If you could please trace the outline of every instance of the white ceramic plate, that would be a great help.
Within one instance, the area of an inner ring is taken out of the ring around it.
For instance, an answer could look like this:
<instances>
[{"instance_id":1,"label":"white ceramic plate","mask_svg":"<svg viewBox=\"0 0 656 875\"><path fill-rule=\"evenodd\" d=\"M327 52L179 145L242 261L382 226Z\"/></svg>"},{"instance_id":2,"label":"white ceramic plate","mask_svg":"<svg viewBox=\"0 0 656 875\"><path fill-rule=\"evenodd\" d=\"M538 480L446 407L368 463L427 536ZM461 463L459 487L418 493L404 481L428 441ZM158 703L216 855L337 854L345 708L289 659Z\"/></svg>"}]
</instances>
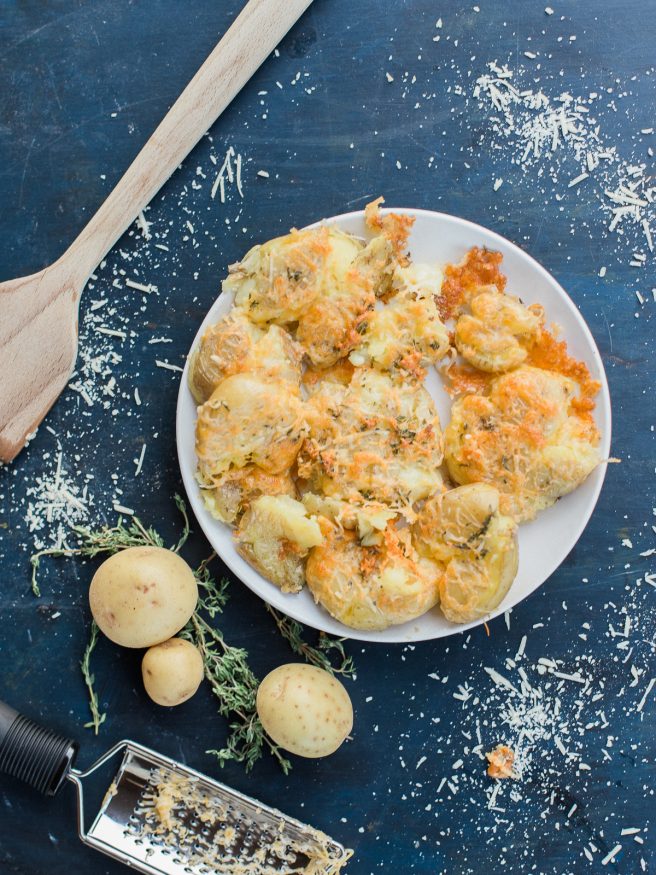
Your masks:
<instances>
[{"instance_id":1,"label":"white ceramic plate","mask_svg":"<svg viewBox=\"0 0 656 875\"><path fill-rule=\"evenodd\" d=\"M416 262L458 262L472 245L484 246L503 253L502 269L508 278L507 292L521 297L526 304L538 302L544 305L548 323L558 323L572 355L585 361L593 375L601 384L595 415L601 434L601 457L608 458L610 448L611 416L609 391L600 355L590 331L573 302L550 274L522 250L494 232L459 218L430 211L394 208L398 212L414 215L415 223L409 240L412 259ZM303 623L335 635L376 642L408 642L448 636L479 624L456 625L446 621L437 608L414 621L379 632L364 632L351 629L336 621L320 606L315 604L308 590L295 595L285 594L258 573L237 553L229 527L214 519L204 507L194 475L196 466L194 439L196 407L187 385L186 366L180 387L177 410L177 445L183 481L195 515L210 543L227 566L251 589L276 608ZM602 463L580 488L540 514L536 520L519 528L519 573L506 597L492 617L516 605L540 586L560 565L577 542L593 511L603 483L606 468ZM426 385L436 404L443 427L449 420L450 400L432 368ZM356 235L367 238L363 212L354 212L324 220ZM222 317L233 306L229 296L221 296L210 309L194 340L194 347L207 326Z\"/></svg>"}]
</instances>

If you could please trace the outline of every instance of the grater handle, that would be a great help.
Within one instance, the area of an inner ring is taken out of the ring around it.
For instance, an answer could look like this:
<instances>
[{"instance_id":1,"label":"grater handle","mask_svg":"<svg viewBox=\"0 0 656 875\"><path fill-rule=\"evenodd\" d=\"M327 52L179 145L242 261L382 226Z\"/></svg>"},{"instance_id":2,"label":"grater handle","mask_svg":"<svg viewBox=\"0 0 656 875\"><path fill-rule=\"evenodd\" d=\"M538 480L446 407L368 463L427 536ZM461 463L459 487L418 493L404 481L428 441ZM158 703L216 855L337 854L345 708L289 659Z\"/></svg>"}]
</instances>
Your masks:
<instances>
[{"instance_id":1,"label":"grater handle","mask_svg":"<svg viewBox=\"0 0 656 875\"><path fill-rule=\"evenodd\" d=\"M28 719L0 700L0 772L20 779L46 796L54 796L70 770L79 746L74 741L58 734Z\"/></svg>"}]
</instances>

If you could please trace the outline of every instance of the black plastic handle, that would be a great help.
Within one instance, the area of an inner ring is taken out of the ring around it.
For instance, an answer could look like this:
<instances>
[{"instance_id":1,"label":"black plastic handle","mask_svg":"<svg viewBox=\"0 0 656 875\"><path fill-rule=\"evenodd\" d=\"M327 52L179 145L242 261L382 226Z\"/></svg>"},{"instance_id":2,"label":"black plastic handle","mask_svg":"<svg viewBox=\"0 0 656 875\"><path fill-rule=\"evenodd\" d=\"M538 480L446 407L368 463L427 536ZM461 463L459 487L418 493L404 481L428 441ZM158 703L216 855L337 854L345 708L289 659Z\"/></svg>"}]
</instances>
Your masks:
<instances>
[{"instance_id":1,"label":"black plastic handle","mask_svg":"<svg viewBox=\"0 0 656 875\"><path fill-rule=\"evenodd\" d=\"M75 742L45 728L21 715L11 707L0 701L0 772L18 778L45 795L53 796L62 784L73 763L78 747Z\"/></svg>"}]
</instances>

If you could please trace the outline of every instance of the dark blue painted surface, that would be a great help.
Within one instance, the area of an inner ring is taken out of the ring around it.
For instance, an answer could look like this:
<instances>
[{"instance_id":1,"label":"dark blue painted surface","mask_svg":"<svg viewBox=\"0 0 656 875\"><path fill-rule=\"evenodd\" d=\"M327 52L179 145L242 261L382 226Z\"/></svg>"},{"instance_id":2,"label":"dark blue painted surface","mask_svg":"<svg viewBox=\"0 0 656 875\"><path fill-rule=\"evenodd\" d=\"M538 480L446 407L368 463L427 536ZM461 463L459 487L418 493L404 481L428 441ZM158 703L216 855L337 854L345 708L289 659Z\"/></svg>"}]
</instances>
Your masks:
<instances>
[{"instance_id":1,"label":"dark blue painted surface","mask_svg":"<svg viewBox=\"0 0 656 875\"><path fill-rule=\"evenodd\" d=\"M29 485L52 466L58 438L77 483L93 472L94 519L113 519L111 473L118 473L124 502L172 538L178 524L171 497L180 486L173 443L177 375L154 366L155 354L179 365L224 272L251 242L361 204L383 192L389 203L439 209L486 224L523 246L562 281L586 317L604 356L614 401L614 453L624 461L610 469L599 506L580 543L544 588L489 630L411 647L349 647L358 664L358 680L349 686L356 708L355 740L326 762L297 762L287 779L266 759L247 777L238 765L225 768L223 779L331 832L356 850L353 875L374 873L635 872L652 869L656 693L640 701L656 671L654 589L643 581L655 558L639 555L654 546L654 471L653 256L642 270L630 266L631 243L603 234L609 219L585 190L568 188L565 170L556 184L521 170L489 145L489 116L470 97L473 83L492 59L522 69L523 88L538 78L547 94L606 92L596 111L606 139L624 156L653 165L646 130L653 126L656 5L636 1L554 3L555 14L546 16L543 3L456 3L319 0L219 122L153 204L148 217L159 235L170 225L167 254L130 235L111 256L82 305L105 296L116 306L115 326L135 330L114 370L119 388L108 409L86 409L75 392L66 392L46 422L59 437L44 429L2 477L1 697L81 739L85 763L123 735L136 738L214 775L218 770L204 751L221 744L225 729L206 690L176 711L166 712L147 702L140 688L138 658L103 641L97 653L96 676L108 719L98 740L81 728L88 715L77 664L87 635L86 589L92 568L71 562L47 565L40 604L28 593L28 557L34 536L24 522ZM54 260L82 227L237 12L240 3L163 0L54 0L50 3L5 1L0 19L0 278L26 274ZM553 709L556 692L568 725L557 729L579 759L564 758L551 737L542 737L514 801L507 792L492 811L483 762L466 751L479 712L485 749L514 734L502 724L503 706L483 666L517 677L507 663L527 634L525 667ZM77 843L71 792L52 804L3 780L0 784L0 871L20 874L124 871ZM289 656L258 599L236 584L222 625L231 642L248 648L261 675ZM244 200L231 189L225 207L209 198L210 153L222 157L229 144L244 156ZM557 691L535 666L539 657L561 660L562 671L580 670L591 678L588 698L574 682ZM151 301L111 287L115 268L159 285L160 299ZM134 479L132 459L147 441L143 474ZM203 557L208 548L195 534L186 556ZM466 682L476 692L465 704L453 696ZM626 649L610 629L622 631L628 615L631 624ZM153 334L173 339L163 348L147 344ZM139 409L129 401L137 384L144 402ZM605 867L600 862L618 843L623 846ZM639 827L642 845L621 829ZM457 775L456 795L441 781ZM184 228L184 207L195 230L190 236Z\"/></svg>"}]
</instances>

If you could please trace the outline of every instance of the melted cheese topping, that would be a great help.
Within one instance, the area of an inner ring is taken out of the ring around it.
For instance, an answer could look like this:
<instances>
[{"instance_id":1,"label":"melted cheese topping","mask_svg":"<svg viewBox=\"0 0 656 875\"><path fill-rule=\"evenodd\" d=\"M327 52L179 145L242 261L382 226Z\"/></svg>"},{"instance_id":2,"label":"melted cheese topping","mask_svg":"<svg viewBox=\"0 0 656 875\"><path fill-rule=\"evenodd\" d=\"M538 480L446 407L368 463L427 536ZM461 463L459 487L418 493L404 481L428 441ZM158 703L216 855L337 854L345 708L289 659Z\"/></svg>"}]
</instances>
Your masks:
<instances>
[{"instance_id":1,"label":"melted cheese topping","mask_svg":"<svg viewBox=\"0 0 656 875\"><path fill-rule=\"evenodd\" d=\"M484 617L498 606L506 594L516 576L518 563L517 524L510 518L499 513L499 494L496 489L486 484L474 484L460 487L429 499L421 510L412 531L414 541L419 552L446 565L439 583L440 604L445 617L452 622L465 623Z\"/></svg>"},{"instance_id":2,"label":"melted cheese topping","mask_svg":"<svg viewBox=\"0 0 656 875\"><path fill-rule=\"evenodd\" d=\"M440 318L435 299L442 285L442 271L436 267L422 264L396 269L393 284L396 293L383 308L372 312L360 323L359 332L362 336L362 340L350 355L350 360L355 366L370 365L386 370L400 370L421 380L425 375L425 367L438 361L445 355L449 348L448 333Z\"/></svg>"},{"instance_id":3,"label":"melted cheese topping","mask_svg":"<svg viewBox=\"0 0 656 875\"><path fill-rule=\"evenodd\" d=\"M520 522L533 519L537 513L580 485L600 461L598 449L599 433L592 419L577 414L575 405L579 384L559 374L524 366L497 378L492 382L489 396L472 394L459 399L453 404L450 422L445 433L445 455L451 477L458 483L488 482L500 490L500 509Z\"/></svg>"},{"instance_id":4,"label":"melted cheese topping","mask_svg":"<svg viewBox=\"0 0 656 875\"><path fill-rule=\"evenodd\" d=\"M308 482L311 490L359 504L375 501L397 508L412 518L412 504L431 494L442 485L438 468L442 460L441 433L439 419L430 395L422 386L394 382L390 377L373 369L357 369L348 388L328 381L322 383L306 405L306 418L311 431L299 459L299 475Z\"/></svg>"},{"instance_id":5,"label":"melted cheese topping","mask_svg":"<svg viewBox=\"0 0 656 875\"><path fill-rule=\"evenodd\" d=\"M493 291L477 295L470 303L471 313L461 315L457 321L455 331L455 346L464 359L476 368L485 372L499 373L516 368L524 362L541 326L543 311L540 306L525 307L519 299Z\"/></svg>"},{"instance_id":6,"label":"melted cheese topping","mask_svg":"<svg viewBox=\"0 0 656 875\"><path fill-rule=\"evenodd\" d=\"M304 231L294 230L289 234L253 247L239 263L230 266L228 278L223 282L223 290L234 295L235 305L243 310L255 324L274 322L283 325L297 321L313 301L339 280L361 247L358 242L339 231L323 227Z\"/></svg>"},{"instance_id":7,"label":"melted cheese topping","mask_svg":"<svg viewBox=\"0 0 656 875\"><path fill-rule=\"evenodd\" d=\"M382 544L369 547L361 545L353 532L329 526L324 544L311 550L307 561L306 579L313 596L338 620L355 629L379 630L414 619L433 607L439 599L438 583L441 575L441 566L429 559L419 556L410 542L408 530L400 530L390 527L385 530Z\"/></svg>"},{"instance_id":8,"label":"melted cheese topping","mask_svg":"<svg viewBox=\"0 0 656 875\"><path fill-rule=\"evenodd\" d=\"M288 470L294 462L306 431L303 419L302 403L298 391L288 382L270 379L253 373L232 375L220 383L208 401L199 408L196 431L196 451L199 461L198 470L200 485L212 489L232 467L241 468L253 463L269 474L280 474Z\"/></svg>"}]
</instances>

